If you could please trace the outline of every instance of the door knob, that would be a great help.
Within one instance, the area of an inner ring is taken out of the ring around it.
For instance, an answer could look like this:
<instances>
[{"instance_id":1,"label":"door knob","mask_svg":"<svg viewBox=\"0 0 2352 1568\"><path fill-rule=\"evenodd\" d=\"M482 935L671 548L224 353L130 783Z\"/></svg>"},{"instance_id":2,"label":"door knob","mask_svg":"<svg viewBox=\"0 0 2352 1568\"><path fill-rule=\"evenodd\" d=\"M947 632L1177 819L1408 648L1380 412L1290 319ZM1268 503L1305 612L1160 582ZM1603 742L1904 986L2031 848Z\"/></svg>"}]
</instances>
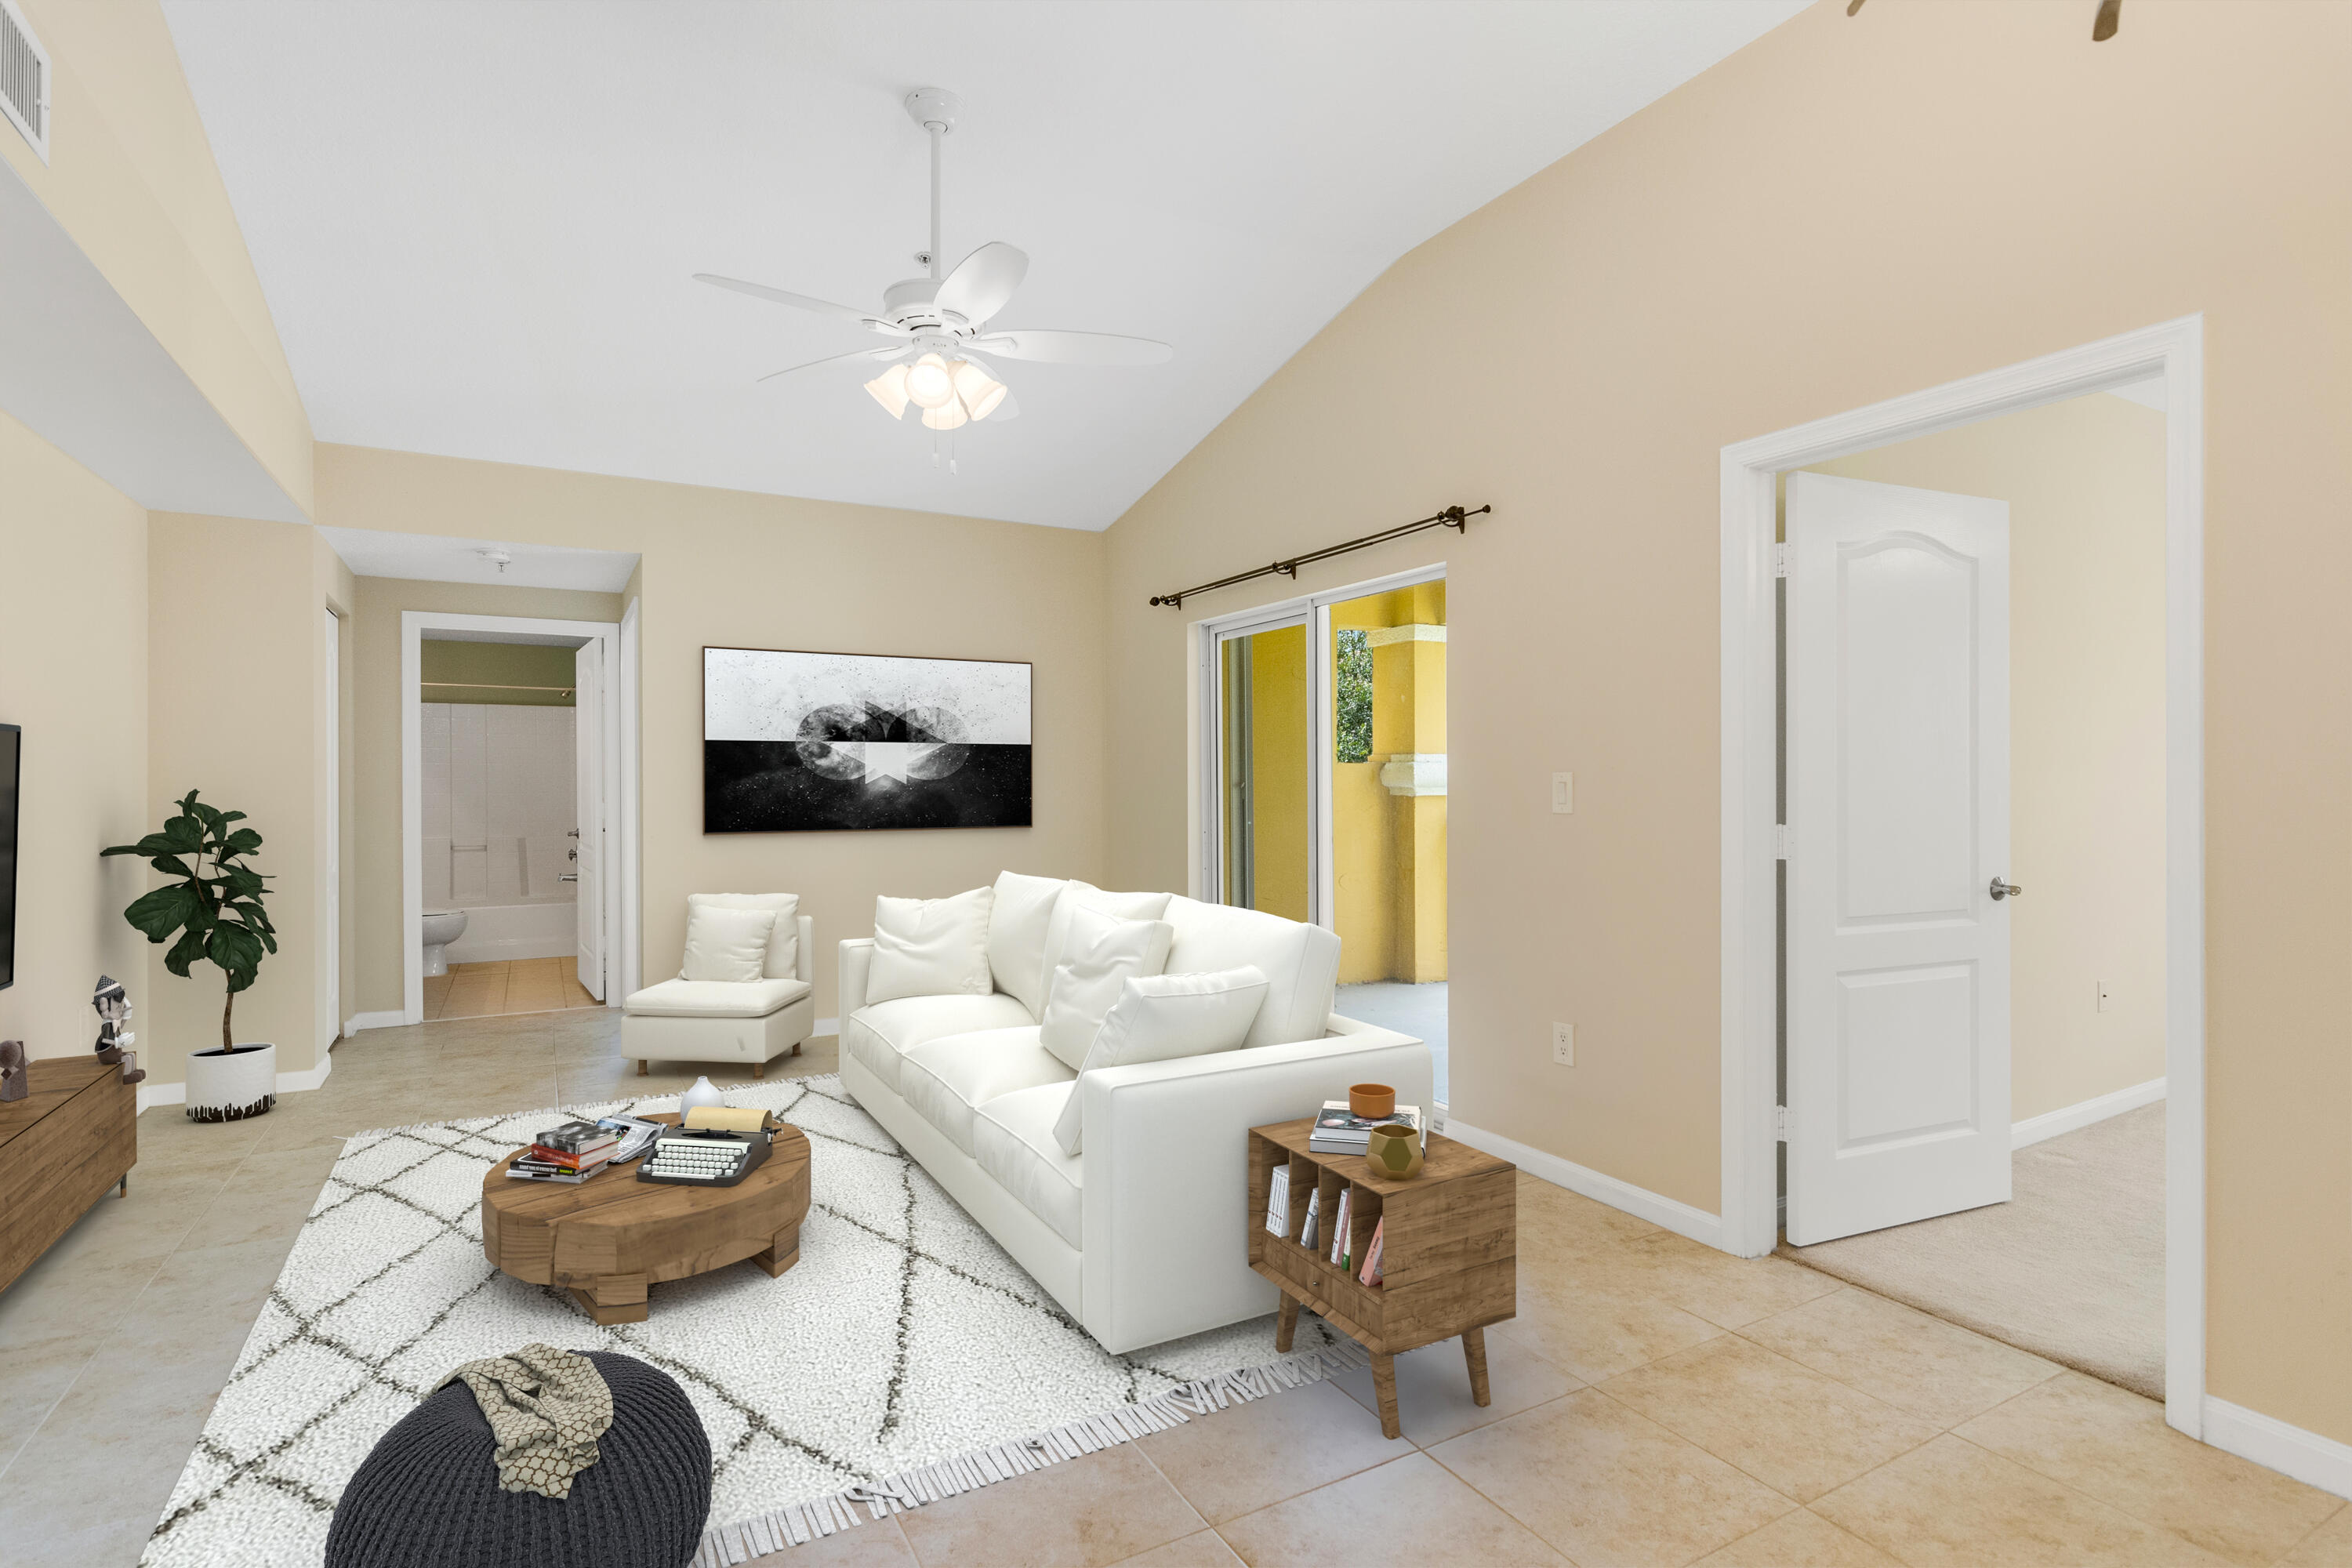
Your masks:
<instances>
[{"instance_id":1,"label":"door knob","mask_svg":"<svg viewBox=\"0 0 2352 1568\"><path fill-rule=\"evenodd\" d=\"M2022 896L2022 889L2021 886L2006 882L1997 874L1990 881L1989 890L1991 898L1997 901L2007 898Z\"/></svg>"}]
</instances>

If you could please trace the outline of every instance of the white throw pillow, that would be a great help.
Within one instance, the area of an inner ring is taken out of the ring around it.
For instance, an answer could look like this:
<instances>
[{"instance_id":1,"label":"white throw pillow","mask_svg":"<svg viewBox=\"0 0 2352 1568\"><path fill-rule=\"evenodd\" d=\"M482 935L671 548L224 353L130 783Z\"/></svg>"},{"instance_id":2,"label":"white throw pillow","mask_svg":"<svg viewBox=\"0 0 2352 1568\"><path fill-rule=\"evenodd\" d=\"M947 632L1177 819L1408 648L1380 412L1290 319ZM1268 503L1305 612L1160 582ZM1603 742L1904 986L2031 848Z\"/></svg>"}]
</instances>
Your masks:
<instances>
[{"instance_id":1,"label":"white throw pillow","mask_svg":"<svg viewBox=\"0 0 2352 1568\"><path fill-rule=\"evenodd\" d=\"M1172 895L1161 892L1108 892L1079 880L1070 880L1055 904L1046 932L1041 973L1041 998L1049 991L1055 970L1073 952L1069 935L1072 919L1077 910L1086 910L1128 921L1160 921L1164 918Z\"/></svg>"},{"instance_id":2,"label":"white throw pillow","mask_svg":"<svg viewBox=\"0 0 2352 1568\"><path fill-rule=\"evenodd\" d=\"M1118 999L1124 984L1136 977L1160 973L1172 941L1172 929L1164 921L1119 919L1087 908L1076 910L1067 932L1068 956L1055 969L1041 1025L1041 1044L1075 1072L1082 1064L1106 1015Z\"/></svg>"},{"instance_id":3,"label":"white throw pillow","mask_svg":"<svg viewBox=\"0 0 2352 1568\"><path fill-rule=\"evenodd\" d=\"M1202 973L1174 973L1129 979L1095 1037L1053 1134L1068 1155L1081 1152L1082 1112L1081 1095L1085 1074L1099 1069L1233 1050L1242 1046L1268 993L1268 979L1257 967L1245 965L1233 970Z\"/></svg>"},{"instance_id":4,"label":"white throw pillow","mask_svg":"<svg viewBox=\"0 0 2352 1568\"><path fill-rule=\"evenodd\" d=\"M988 958L996 988L1021 1002L1034 1019L1042 1016L1049 975L1045 964L1045 942L1051 921L1066 884L1062 879L1034 877L1007 871L1001 874L994 885L988 931Z\"/></svg>"},{"instance_id":5,"label":"white throw pillow","mask_svg":"<svg viewBox=\"0 0 2352 1568\"><path fill-rule=\"evenodd\" d=\"M990 994L993 988L988 962L987 933L993 889L984 887L947 898L929 900L880 897L877 900L874 949L865 1001L866 1005L911 996Z\"/></svg>"},{"instance_id":6,"label":"white throw pillow","mask_svg":"<svg viewBox=\"0 0 2352 1568\"><path fill-rule=\"evenodd\" d=\"M765 894L699 893L688 895L690 924L694 909L704 906L721 909L773 910L775 918L763 965L761 979L793 979L798 977L798 894Z\"/></svg>"},{"instance_id":7,"label":"white throw pillow","mask_svg":"<svg viewBox=\"0 0 2352 1568\"><path fill-rule=\"evenodd\" d=\"M690 905L681 979L690 982L756 983L763 978L763 966L777 915L771 910L730 909Z\"/></svg>"}]
</instances>

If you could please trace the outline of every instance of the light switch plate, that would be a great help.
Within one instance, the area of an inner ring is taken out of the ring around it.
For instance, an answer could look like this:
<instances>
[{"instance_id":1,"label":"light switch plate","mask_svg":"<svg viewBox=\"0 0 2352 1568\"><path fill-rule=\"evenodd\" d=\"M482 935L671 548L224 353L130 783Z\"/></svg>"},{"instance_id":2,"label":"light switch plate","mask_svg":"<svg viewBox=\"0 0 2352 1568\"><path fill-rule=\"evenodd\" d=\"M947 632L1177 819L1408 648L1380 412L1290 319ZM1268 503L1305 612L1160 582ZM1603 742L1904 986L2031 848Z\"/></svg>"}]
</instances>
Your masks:
<instances>
[{"instance_id":1,"label":"light switch plate","mask_svg":"<svg viewBox=\"0 0 2352 1568\"><path fill-rule=\"evenodd\" d=\"M1551 810L1556 814L1573 814L1573 773L1567 772L1558 772L1551 775Z\"/></svg>"},{"instance_id":2,"label":"light switch plate","mask_svg":"<svg viewBox=\"0 0 2352 1568\"><path fill-rule=\"evenodd\" d=\"M1574 1027L1572 1024L1556 1022L1553 1026L1552 1055L1555 1064L1569 1067L1574 1067Z\"/></svg>"}]
</instances>

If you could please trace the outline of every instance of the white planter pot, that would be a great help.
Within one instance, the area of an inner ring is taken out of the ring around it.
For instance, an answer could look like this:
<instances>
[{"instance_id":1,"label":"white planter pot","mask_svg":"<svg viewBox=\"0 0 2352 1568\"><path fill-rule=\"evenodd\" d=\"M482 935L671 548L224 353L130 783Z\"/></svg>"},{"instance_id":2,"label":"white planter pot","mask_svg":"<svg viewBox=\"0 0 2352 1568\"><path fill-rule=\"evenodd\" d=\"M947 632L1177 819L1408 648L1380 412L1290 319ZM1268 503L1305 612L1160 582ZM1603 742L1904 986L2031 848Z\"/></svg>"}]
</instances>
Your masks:
<instances>
[{"instance_id":1,"label":"white planter pot","mask_svg":"<svg viewBox=\"0 0 2352 1568\"><path fill-rule=\"evenodd\" d=\"M220 1121L239 1120L266 1113L275 1104L276 1055L274 1043L244 1043L225 1051L219 1048L189 1054L186 1058L186 1115L198 1121Z\"/></svg>"}]
</instances>

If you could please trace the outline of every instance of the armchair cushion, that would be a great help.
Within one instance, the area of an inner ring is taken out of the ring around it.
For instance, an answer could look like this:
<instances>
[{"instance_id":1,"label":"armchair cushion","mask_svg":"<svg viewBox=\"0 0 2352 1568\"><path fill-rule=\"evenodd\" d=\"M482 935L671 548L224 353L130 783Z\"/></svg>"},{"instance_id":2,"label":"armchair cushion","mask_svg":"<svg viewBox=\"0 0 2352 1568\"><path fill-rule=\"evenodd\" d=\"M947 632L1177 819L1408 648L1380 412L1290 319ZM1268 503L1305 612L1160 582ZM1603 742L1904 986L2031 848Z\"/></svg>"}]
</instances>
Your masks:
<instances>
[{"instance_id":1,"label":"armchair cushion","mask_svg":"<svg viewBox=\"0 0 2352 1568\"><path fill-rule=\"evenodd\" d=\"M1123 920L1083 906L1072 911L1064 957L1052 973L1045 1012L1041 1020L1043 1047L1074 1072L1080 1067L1096 1035L1127 982L1138 976L1157 976L1164 967L1173 932L1166 922L1155 920Z\"/></svg>"},{"instance_id":2,"label":"armchair cushion","mask_svg":"<svg viewBox=\"0 0 2352 1568\"><path fill-rule=\"evenodd\" d=\"M1052 1129L1066 1101L1075 1095L1072 1083L1055 1083L1000 1095L981 1107L973 1123L973 1155L981 1169L1033 1214L1049 1225L1073 1247L1083 1247L1083 1160L1064 1154L1054 1142ZM1139 1248L1149 1250L1150 1237L1137 1237Z\"/></svg>"},{"instance_id":3,"label":"armchair cushion","mask_svg":"<svg viewBox=\"0 0 2352 1568\"><path fill-rule=\"evenodd\" d=\"M795 979L762 979L748 983L704 982L679 979L663 982L629 995L624 1002L624 1012L628 1016L662 1017L762 1018L808 995L812 988L807 982Z\"/></svg>"},{"instance_id":4,"label":"armchair cushion","mask_svg":"<svg viewBox=\"0 0 2352 1568\"><path fill-rule=\"evenodd\" d=\"M901 1053L900 1092L906 1103L968 1154L973 1153L973 1121L976 1109L1007 1093L1049 1084L1068 1084L1075 1076L1040 1045L1037 1026L952 1036L929 1041Z\"/></svg>"},{"instance_id":5,"label":"armchair cushion","mask_svg":"<svg viewBox=\"0 0 2352 1568\"><path fill-rule=\"evenodd\" d=\"M944 1037L1034 1025L1036 1021L1013 997L994 993L985 995L914 996L869 1005L851 1016L842 1026L842 1045L893 1093L902 1093L900 1067L903 1052Z\"/></svg>"},{"instance_id":6,"label":"armchair cushion","mask_svg":"<svg viewBox=\"0 0 2352 1568\"><path fill-rule=\"evenodd\" d=\"M761 981L778 913L771 910L738 909L690 904L680 980L692 983L755 983Z\"/></svg>"},{"instance_id":7,"label":"armchair cushion","mask_svg":"<svg viewBox=\"0 0 2352 1568\"><path fill-rule=\"evenodd\" d=\"M1082 1072L1237 1049L1243 1044L1268 991L1265 975L1253 965L1213 973L1165 974L1128 980L1085 1056ZM1054 1128L1055 1140L1063 1152L1073 1156L1082 1152L1082 1095L1072 1093Z\"/></svg>"},{"instance_id":8,"label":"armchair cushion","mask_svg":"<svg viewBox=\"0 0 2352 1568\"><path fill-rule=\"evenodd\" d=\"M775 919L762 966L761 976L770 979L807 978L800 973L798 894L788 893L740 894L736 893L697 893L688 895L688 923L691 931L695 910L704 907L737 910L769 910L774 911Z\"/></svg>"},{"instance_id":9,"label":"armchair cushion","mask_svg":"<svg viewBox=\"0 0 2352 1568\"><path fill-rule=\"evenodd\" d=\"M867 986L867 1002L954 994L987 994L994 989L988 958L988 924L993 889L980 888L945 899L925 900L877 897L875 921L874 952Z\"/></svg>"},{"instance_id":10,"label":"armchair cushion","mask_svg":"<svg viewBox=\"0 0 2352 1568\"><path fill-rule=\"evenodd\" d=\"M1034 1017L1043 1016L1050 976L1044 966L1047 931L1066 883L1062 879L1034 877L1006 871L996 879L988 921L988 961L996 988L1020 1000Z\"/></svg>"}]
</instances>

